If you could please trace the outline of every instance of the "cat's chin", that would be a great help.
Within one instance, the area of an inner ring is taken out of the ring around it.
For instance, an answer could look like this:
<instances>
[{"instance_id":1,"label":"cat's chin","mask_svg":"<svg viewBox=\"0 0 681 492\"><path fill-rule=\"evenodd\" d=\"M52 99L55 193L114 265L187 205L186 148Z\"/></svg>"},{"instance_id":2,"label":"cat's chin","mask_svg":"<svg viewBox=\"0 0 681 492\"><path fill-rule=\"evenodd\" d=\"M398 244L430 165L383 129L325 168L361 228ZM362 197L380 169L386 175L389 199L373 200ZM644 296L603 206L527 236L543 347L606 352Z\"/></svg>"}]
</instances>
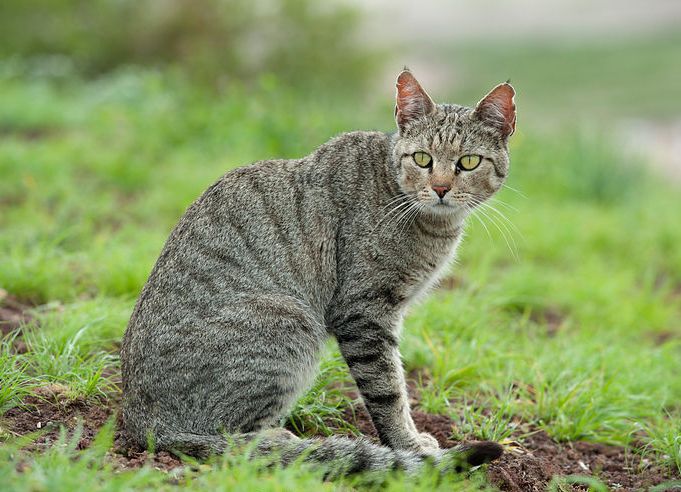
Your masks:
<instances>
[{"instance_id":1,"label":"cat's chin","mask_svg":"<svg viewBox=\"0 0 681 492\"><path fill-rule=\"evenodd\" d=\"M468 214L468 212L466 208L458 204L443 203L439 203L431 204L430 206L424 207L424 212L434 217L442 219L450 219L458 222L463 221Z\"/></svg>"}]
</instances>

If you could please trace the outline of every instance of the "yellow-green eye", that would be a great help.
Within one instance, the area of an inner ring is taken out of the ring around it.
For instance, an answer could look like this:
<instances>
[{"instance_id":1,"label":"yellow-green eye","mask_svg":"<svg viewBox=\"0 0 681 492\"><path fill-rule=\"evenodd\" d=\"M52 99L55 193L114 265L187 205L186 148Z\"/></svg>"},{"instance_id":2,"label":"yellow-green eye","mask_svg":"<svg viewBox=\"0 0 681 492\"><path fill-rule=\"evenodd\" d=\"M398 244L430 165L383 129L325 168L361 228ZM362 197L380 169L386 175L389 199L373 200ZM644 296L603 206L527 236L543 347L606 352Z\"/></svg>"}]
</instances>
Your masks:
<instances>
[{"instance_id":1,"label":"yellow-green eye","mask_svg":"<svg viewBox=\"0 0 681 492\"><path fill-rule=\"evenodd\" d=\"M424 152L417 152L413 154L413 158L416 164L421 167L426 167L430 165L432 161L432 157L428 154Z\"/></svg>"},{"instance_id":2,"label":"yellow-green eye","mask_svg":"<svg viewBox=\"0 0 681 492\"><path fill-rule=\"evenodd\" d=\"M458 167L465 170L472 170L476 168L480 164L481 160L481 156L477 155L467 155L460 158L458 162Z\"/></svg>"}]
</instances>

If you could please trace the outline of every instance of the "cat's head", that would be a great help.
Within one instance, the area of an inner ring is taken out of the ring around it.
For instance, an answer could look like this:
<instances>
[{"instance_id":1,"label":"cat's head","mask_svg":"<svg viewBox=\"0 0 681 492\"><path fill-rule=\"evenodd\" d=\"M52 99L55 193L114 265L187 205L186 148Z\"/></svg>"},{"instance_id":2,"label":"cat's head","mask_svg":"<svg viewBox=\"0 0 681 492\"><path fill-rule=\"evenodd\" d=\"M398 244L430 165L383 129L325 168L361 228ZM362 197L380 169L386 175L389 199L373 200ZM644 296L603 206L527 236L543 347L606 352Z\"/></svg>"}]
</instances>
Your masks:
<instances>
[{"instance_id":1,"label":"cat's head","mask_svg":"<svg viewBox=\"0 0 681 492\"><path fill-rule=\"evenodd\" d=\"M396 138L392 159L397 167L399 185L403 192L409 196L422 212L435 214L465 216L475 207L489 198L500 189L508 173L509 161L507 142L515 129L516 116L513 87L507 83L499 84L473 108L447 104L435 104L409 70L405 70L398 76L395 116L399 132Z\"/></svg>"}]
</instances>

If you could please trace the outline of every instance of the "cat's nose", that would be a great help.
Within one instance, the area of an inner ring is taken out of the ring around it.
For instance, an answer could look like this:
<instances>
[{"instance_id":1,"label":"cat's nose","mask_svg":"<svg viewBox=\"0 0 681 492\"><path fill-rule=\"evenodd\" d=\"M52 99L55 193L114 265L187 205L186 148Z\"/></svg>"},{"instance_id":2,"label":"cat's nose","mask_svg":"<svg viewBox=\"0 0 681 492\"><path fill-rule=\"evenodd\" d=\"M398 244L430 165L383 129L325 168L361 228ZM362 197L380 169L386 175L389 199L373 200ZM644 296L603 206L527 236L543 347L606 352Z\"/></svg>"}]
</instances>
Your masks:
<instances>
[{"instance_id":1,"label":"cat's nose","mask_svg":"<svg viewBox=\"0 0 681 492\"><path fill-rule=\"evenodd\" d=\"M436 194L442 199L451 188L450 186L444 185L432 185L431 187Z\"/></svg>"}]
</instances>

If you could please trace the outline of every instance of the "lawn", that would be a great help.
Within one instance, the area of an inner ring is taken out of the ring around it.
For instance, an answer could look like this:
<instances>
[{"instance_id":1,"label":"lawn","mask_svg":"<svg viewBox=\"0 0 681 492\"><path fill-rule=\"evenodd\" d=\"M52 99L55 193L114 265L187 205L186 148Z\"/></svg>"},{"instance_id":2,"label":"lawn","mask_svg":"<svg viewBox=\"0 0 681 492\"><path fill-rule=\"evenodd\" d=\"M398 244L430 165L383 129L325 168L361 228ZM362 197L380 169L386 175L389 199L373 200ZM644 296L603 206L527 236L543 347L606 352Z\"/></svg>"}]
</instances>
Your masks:
<instances>
[{"instance_id":1,"label":"lawn","mask_svg":"<svg viewBox=\"0 0 681 492\"><path fill-rule=\"evenodd\" d=\"M535 446L540 438L568 457L583 450L622 454L632 484L655 484L680 478L681 463L681 192L662 178L650 175L644 158L621 155L604 133L566 122L549 131L521 127L512 140L511 178L502 193L470 220L458 260L442 285L407 317L402 347L419 413L425 422L447 422L444 439L495 439L507 446L505 461L465 476L440 477L428 471L417 477L352 477L336 482L322 482L322 472L300 465L288 469L268 468L241 455L227 455L203 464L144 454L133 467L117 447L113 419L119 397L119 343L136 298L170 230L185 208L225 171L263 158L302 156L338 132L361 128L393 130L389 86L384 104L355 109L362 101L299 94L268 76L252 87L233 85L218 93L201 90L165 72L128 69L84 82L57 63L40 73L16 60L0 65L0 307L22 319L20 332L7 332L0 348L0 482L13 490L116 490L136 488L274 490L324 490L379 486L388 490L478 490L503 483L516 461L542 469L533 472L538 485L553 480ZM297 405L287 424L302 434L354 433L367 427L352 393L345 369L332 342L318 383ZM595 491L620 482L601 465L568 458L555 474L588 476ZM39 422L33 435L17 423L22 412ZM42 429L48 410L67 430ZM554 490L569 490L562 480L553 478ZM473 104L474 98L462 97L455 102ZM79 415L87 419L80 425L71 417ZM345 379L346 388L330 383ZM86 420L98 414L98 425Z\"/></svg>"}]
</instances>

